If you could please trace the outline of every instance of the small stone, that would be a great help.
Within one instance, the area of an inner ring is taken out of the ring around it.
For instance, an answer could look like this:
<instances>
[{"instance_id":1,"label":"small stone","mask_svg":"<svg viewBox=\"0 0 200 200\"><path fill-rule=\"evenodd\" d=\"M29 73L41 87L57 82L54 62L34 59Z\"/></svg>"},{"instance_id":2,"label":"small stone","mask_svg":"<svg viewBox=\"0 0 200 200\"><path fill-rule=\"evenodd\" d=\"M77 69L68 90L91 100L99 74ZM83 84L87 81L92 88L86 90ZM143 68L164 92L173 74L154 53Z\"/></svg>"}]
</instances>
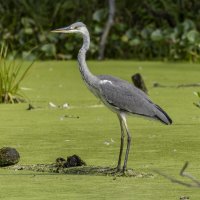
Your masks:
<instances>
[{"instance_id":1,"label":"small stone","mask_svg":"<svg viewBox=\"0 0 200 200\"><path fill-rule=\"evenodd\" d=\"M62 106L62 108L69 108L69 104L68 103L64 103Z\"/></svg>"},{"instance_id":2,"label":"small stone","mask_svg":"<svg viewBox=\"0 0 200 200\"><path fill-rule=\"evenodd\" d=\"M106 141L103 143L108 146L109 144L110 146L110 143Z\"/></svg>"},{"instance_id":3,"label":"small stone","mask_svg":"<svg viewBox=\"0 0 200 200\"><path fill-rule=\"evenodd\" d=\"M27 110L31 110L36 108L31 104L29 103Z\"/></svg>"},{"instance_id":4,"label":"small stone","mask_svg":"<svg viewBox=\"0 0 200 200\"><path fill-rule=\"evenodd\" d=\"M8 147L4 147L0 149L0 167L9 166L9 165L13 165L19 162L20 158L20 156L18 152L15 148Z\"/></svg>"}]
</instances>

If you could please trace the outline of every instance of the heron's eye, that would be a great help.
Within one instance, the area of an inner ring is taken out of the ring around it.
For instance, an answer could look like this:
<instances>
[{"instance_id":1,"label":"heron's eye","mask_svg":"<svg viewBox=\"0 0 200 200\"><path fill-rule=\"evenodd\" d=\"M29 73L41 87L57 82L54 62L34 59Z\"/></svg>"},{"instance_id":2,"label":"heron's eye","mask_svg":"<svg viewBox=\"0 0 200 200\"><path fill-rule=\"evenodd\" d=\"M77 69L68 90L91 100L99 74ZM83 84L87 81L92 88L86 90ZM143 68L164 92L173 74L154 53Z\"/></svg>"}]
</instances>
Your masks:
<instances>
[{"instance_id":1,"label":"heron's eye","mask_svg":"<svg viewBox=\"0 0 200 200\"><path fill-rule=\"evenodd\" d=\"M70 29L77 29L77 27L75 26L71 26Z\"/></svg>"}]
</instances>

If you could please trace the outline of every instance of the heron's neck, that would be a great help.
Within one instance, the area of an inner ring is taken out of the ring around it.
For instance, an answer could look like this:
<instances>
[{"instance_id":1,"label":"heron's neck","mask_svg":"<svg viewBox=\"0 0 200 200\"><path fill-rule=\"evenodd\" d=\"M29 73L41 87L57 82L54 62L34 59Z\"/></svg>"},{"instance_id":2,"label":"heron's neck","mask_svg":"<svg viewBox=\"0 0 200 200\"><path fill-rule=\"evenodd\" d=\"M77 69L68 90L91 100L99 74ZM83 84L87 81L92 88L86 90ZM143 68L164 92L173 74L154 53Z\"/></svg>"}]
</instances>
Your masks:
<instances>
[{"instance_id":1,"label":"heron's neck","mask_svg":"<svg viewBox=\"0 0 200 200\"><path fill-rule=\"evenodd\" d=\"M98 80L98 78L90 72L86 63L86 52L88 51L90 43L90 40L89 33L85 33L87 34L83 34L83 44L80 50L79 49L78 57L79 69L81 73L83 79L89 87L95 87L96 84Z\"/></svg>"}]
</instances>

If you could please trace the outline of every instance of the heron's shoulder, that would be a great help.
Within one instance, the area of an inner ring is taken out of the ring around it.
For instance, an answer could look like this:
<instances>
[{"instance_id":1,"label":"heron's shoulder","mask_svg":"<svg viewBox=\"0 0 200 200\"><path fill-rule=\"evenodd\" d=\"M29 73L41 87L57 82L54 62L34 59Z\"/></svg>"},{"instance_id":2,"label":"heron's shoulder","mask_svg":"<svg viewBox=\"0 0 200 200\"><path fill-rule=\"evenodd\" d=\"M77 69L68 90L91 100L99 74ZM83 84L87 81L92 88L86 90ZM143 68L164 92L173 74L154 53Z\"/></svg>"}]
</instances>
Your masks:
<instances>
[{"instance_id":1,"label":"heron's shoulder","mask_svg":"<svg viewBox=\"0 0 200 200\"><path fill-rule=\"evenodd\" d=\"M109 98L114 95L114 96L117 95L123 96L123 98L131 98L135 99L137 98L141 99L145 99L150 102L151 102L147 95L141 90L134 86L133 84L119 78L108 75L99 75L98 77L100 80L100 87L104 94L105 95Z\"/></svg>"},{"instance_id":2,"label":"heron's shoulder","mask_svg":"<svg viewBox=\"0 0 200 200\"><path fill-rule=\"evenodd\" d=\"M100 85L103 87L111 87L116 90L120 90L120 89L124 91L124 92L128 92L126 91L137 93L143 95L144 93L144 92L135 87L133 84L119 78L108 75L99 75L98 77L100 80Z\"/></svg>"},{"instance_id":3,"label":"heron's shoulder","mask_svg":"<svg viewBox=\"0 0 200 200\"><path fill-rule=\"evenodd\" d=\"M119 78L108 75L98 75L98 77L100 80L100 84L105 85L112 85L117 87L118 85L118 87L123 86L128 86L132 85L128 82Z\"/></svg>"},{"instance_id":4,"label":"heron's shoulder","mask_svg":"<svg viewBox=\"0 0 200 200\"><path fill-rule=\"evenodd\" d=\"M110 75L98 75L98 77L100 80L104 80L117 81L125 81L121 79Z\"/></svg>"}]
</instances>

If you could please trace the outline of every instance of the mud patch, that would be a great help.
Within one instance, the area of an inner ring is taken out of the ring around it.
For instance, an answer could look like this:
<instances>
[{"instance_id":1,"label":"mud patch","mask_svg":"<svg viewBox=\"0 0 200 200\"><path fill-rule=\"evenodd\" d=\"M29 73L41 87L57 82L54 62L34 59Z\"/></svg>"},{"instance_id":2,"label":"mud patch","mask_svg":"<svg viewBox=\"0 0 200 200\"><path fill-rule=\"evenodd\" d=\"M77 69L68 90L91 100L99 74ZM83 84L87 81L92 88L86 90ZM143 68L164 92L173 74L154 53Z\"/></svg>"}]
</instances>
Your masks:
<instances>
[{"instance_id":1,"label":"mud patch","mask_svg":"<svg viewBox=\"0 0 200 200\"><path fill-rule=\"evenodd\" d=\"M155 176L151 173L141 172L137 172L132 169L128 169L125 174L121 171L119 171L115 168L109 167L91 166L87 166L85 161L84 161L77 155L71 155L73 156L68 156L67 159L61 158L63 157L58 157L55 161L55 163L49 164L44 164L24 165L17 165L13 166L5 167L5 169L9 169L17 171L20 170L24 170L36 172L53 173L76 175L85 175L104 176L113 176L115 181L116 177L124 176L127 177L148 178L151 178Z\"/></svg>"},{"instance_id":2,"label":"mud patch","mask_svg":"<svg viewBox=\"0 0 200 200\"><path fill-rule=\"evenodd\" d=\"M122 177L121 176L127 177L146 178L152 178L155 176L151 173L141 172L137 172L132 169L128 169L126 173L119 172L115 169L117 168L106 167L94 166L83 166L64 168L66 167L59 166L56 164L37 164L33 165L18 165L7 167L7 169L11 169L16 171L19 170L25 170L37 172L56 173L62 174L77 175L87 175L106 176Z\"/></svg>"}]
</instances>

